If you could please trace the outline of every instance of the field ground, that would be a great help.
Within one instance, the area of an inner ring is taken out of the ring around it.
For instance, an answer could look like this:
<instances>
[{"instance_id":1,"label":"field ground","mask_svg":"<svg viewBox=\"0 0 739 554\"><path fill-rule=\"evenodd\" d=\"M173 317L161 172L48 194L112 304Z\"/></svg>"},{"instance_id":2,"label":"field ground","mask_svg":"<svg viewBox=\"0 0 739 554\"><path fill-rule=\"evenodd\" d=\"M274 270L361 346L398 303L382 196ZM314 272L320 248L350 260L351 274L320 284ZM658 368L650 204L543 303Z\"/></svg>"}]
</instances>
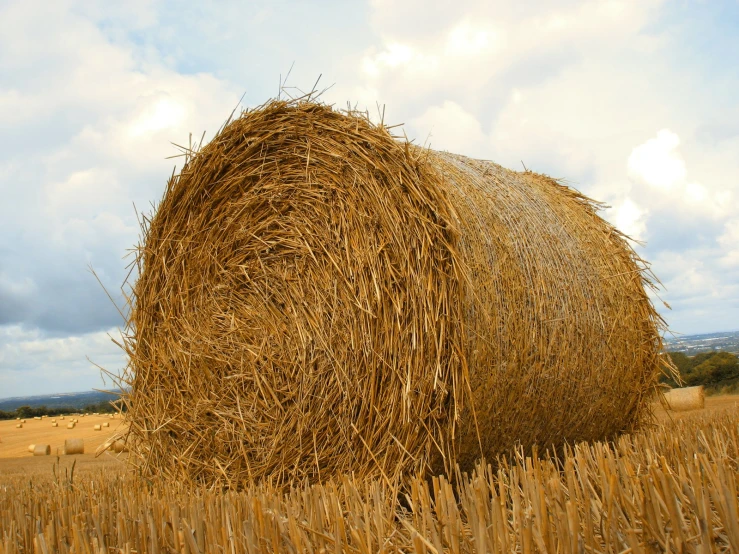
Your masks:
<instances>
[{"instance_id":1,"label":"field ground","mask_svg":"<svg viewBox=\"0 0 739 554\"><path fill-rule=\"evenodd\" d=\"M705 409L676 413L657 410L658 425L611 443L578 444L562 458L516 456L495 468L485 467L453 484L443 478L411 479L401 492L378 482L362 482L350 477L285 493L265 485L238 492L187 489L176 483L141 480L125 470L124 458L109 454L70 456L55 457L34 457L22 452L20 457L0 459L0 554L51 553L174 553L183 554L277 552L341 552L473 553L652 554L664 552L705 554L739 552L739 396L707 397ZM34 436L30 425L27 434L13 443L14 452ZM90 448L104 439L91 431ZM37 426L39 437L48 432Z\"/></svg>"},{"instance_id":2,"label":"field ground","mask_svg":"<svg viewBox=\"0 0 739 554\"><path fill-rule=\"evenodd\" d=\"M117 415L114 419L107 415L93 415L81 416L65 415L64 421L56 417L58 427L52 427L52 418L48 417L38 420L31 418L27 418L22 428L15 428L19 421L13 420L6 420L0 421L0 474L2 474L6 458L35 458L28 450L28 446L32 444L50 444L52 456L39 458L53 458L57 453L61 454L66 439L77 438L83 438L85 445L85 455L92 453L104 442L114 434L123 430L121 418ZM67 424L73 417L79 420L74 429L67 429ZM103 427L101 431L94 431L94 425L108 422L110 427Z\"/></svg>"}]
</instances>

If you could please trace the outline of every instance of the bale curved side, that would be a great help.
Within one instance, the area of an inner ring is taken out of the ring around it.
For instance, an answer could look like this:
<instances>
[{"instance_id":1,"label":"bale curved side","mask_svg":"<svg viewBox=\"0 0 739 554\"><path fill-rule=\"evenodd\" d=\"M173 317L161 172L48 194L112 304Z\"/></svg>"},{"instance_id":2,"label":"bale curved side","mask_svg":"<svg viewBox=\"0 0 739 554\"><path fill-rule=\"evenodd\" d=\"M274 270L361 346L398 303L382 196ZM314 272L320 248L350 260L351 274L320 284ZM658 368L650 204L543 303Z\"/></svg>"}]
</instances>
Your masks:
<instances>
[{"instance_id":1,"label":"bale curved side","mask_svg":"<svg viewBox=\"0 0 739 554\"><path fill-rule=\"evenodd\" d=\"M34 445L33 455L36 456L46 456L50 455L51 451L51 449L50 445Z\"/></svg>"},{"instance_id":2,"label":"bale curved side","mask_svg":"<svg viewBox=\"0 0 739 554\"><path fill-rule=\"evenodd\" d=\"M691 387L687 387L672 389L664 393L664 397L668 408L673 411L681 411L704 408L705 404L705 395L703 386L695 386Z\"/></svg>"},{"instance_id":3,"label":"bale curved side","mask_svg":"<svg viewBox=\"0 0 739 554\"><path fill-rule=\"evenodd\" d=\"M559 445L566 441L595 440L634 430L649 413L649 405L660 371L661 338L658 331L662 323L644 291L650 285L643 264L619 231L597 215L598 204L543 174L511 171L491 162L470 159L456 154L429 152L429 163L443 174L446 191L454 207L460 233L459 250L471 277L465 293L466 357L469 366L472 399L461 419L459 463L469 468L482 451L488 456L508 450L511 445Z\"/></svg>"},{"instance_id":4,"label":"bale curved side","mask_svg":"<svg viewBox=\"0 0 739 554\"><path fill-rule=\"evenodd\" d=\"M84 440L80 438L73 438L71 439L66 439L64 443L63 451L64 455L69 455L84 454Z\"/></svg>"},{"instance_id":5,"label":"bale curved side","mask_svg":"<svg viewBox=\"0 0 739 554\"><path fill-rule=\"evenodd\" d=\"M644 415L659 372L659 319L645 294L643 267L622 236L597 216L592 201L542 175L510 172L490 163L424 150L397 142L387 131L354 114L341 114L319 104L272 102L231 122L169 181L163 201L144 229L126 347L131 358L125 378L132 389L124 398L138 462L146 471L177 479L232 487L264 479L279 483L320 480L344 472L391 481L408 472L451 470L457 462L467 469L480 454L491 457L515 446L599 438L633 429Z\"/></svg>"}]
</instances>

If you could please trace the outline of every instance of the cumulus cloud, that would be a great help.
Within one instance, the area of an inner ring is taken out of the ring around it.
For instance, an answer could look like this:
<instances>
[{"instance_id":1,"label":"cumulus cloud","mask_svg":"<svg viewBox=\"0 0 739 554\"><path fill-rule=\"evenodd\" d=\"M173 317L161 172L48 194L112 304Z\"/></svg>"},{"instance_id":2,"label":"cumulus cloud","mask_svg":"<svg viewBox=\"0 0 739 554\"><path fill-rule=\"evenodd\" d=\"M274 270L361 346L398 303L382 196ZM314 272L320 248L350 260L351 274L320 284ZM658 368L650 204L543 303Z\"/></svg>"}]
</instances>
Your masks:
<instances>
[{"instance_id":1,"label":"cumulus cloud","mask_svg":"<svg viewBox=\"0 0 739 554\"><path fill-rule=\"evenodd\" d=\"M116 386L113 381L102 374L88 359L116 373L125 366L125 357L120 349L111 341L111 337L120 341L120 333L114 328L98 332L60 337L47 337L41 330L28 330L16 325L0 326L0 366L3 370L0 374L0 390L15 396L46 394L58 392L88 390L92 387L103 388Z\"/></svg>"},{"instance_id":2,"label":"cumulus cloud","mask_svg":"<svg viewBox=\"0 0 739 554\"><path fill-rule=\"evenodd\" d=\"M677 148L680 143L679 137L674 133L666 129L659 131L656 137L651 139L634 149L628 159L628 168L629 176L637 182L662 189L668 190L683 182L686 176L685 162L677 152Z\"/></svg>"},{"instance_id":3,"label":"cumulus cloud","mask_svg":"<svg viewBox=\"0 0 739 554\"><path fill-rule=\"evenodd\" d=\"M125 34L106 34L103 28L134 28L154 24L156 14L116 15L106 9L79 10L75 3L40 4L37 10L27 3L13 2L0 9L0 125L13 131L0 156L0 194L7 201L0 204L0 334L4 339L0 363L4 394L24 389L25 379L43 377L50 390L88 389L98 371L85 359L85 354L95 354L100 361L119 360L117 349L101 332L122 323L121 317L88 268L92 267L119 305L124 303L119 288L127 272L124 256L137 240L139 229L133 205L144 211L159 198L175 161L165 158L178 152L169 142L187 143L190 131L199 139L203 130L215 131L238 101L241 90L208 74L181 74L160 58L151 63Z\"/></svg>"}]
</instances>

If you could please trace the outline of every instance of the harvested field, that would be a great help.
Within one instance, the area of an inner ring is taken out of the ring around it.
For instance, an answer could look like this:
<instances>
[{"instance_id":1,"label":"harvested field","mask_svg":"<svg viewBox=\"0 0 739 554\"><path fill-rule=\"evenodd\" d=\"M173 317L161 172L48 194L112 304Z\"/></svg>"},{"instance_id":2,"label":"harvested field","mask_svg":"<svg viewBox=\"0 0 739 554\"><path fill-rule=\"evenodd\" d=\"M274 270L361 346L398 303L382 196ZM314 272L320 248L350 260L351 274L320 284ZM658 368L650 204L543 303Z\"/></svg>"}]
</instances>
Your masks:
<instances>
[{"instance_id":1,"label":"harvested field","mask_svg":"<svg viewBox=\"0 0 739 554\"><path fill-rule=\"evenodd\" d=\"M70 460L64 458L54 474L49 458L22 460L39 468L35 474L22 471L0 473L0 554L35 552L173 552L189 554L260 552L406 552L573 553L588 552L646 554L661 552L712 553L739 552L739 408L732 405L733 400L708 398L706 410L681 413L681 418L611 443L579 444L562 459L518 457L460 479L456 494L445 478L411 480L400 501L379 481L361 481L346 477L281 493L265 485L238 492L182 489L177 483L164 484L142 481L118 468L112 455L97 466L78 467L72 479ZM12 461L1 460L0 471Z\"/></svg>"},{"instance_id":2,"label":"harvested field","mask_svg":"<svg viewBox=\"0 0 739 554\"><path fill-rule=\"evenodd\" d=\"M51 448L51 455L54 456L57 452L61 453L65 440L72 438L82 438L85 442L86 450L91 453L111 436L124 430L120 416L112 420L107 416L90 416L80 420L73 429L67 429L66 424L54 428L51 421L47 418L39 420L30 419L19 430L15 425L15 420L6 420L0 421L0 458L11 458L19 456L32 456L27 447L32 444L48 444ZM95 432L94 425L110 421L111 427Z\"/></svg>"}]
</instances>

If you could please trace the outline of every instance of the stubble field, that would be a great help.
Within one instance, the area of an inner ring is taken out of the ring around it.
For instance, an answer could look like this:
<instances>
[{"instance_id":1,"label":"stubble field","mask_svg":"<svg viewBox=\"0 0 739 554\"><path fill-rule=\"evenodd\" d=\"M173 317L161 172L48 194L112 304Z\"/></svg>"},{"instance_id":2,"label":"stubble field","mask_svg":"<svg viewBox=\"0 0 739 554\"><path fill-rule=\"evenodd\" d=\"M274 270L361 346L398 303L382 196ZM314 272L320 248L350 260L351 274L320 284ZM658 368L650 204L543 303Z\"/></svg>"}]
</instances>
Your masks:
<instances>
[{"instance_id":1,"label":"stubble field","mask_svg":"<svg viewBox=\"0 0 739 554\"><path fill-rule=\"evenodd\" d=\"M283 492L264 485L237 492L182 489L177 483L142 481L125 469L125 455L32 457L20 447L34 437L31 425L23 439L8 439L0 426L0 436L20 457L0 459L0 554L35 552L166 552L189 553L222 552L423 552L576 553L739 552L739 396L708 397L705 409L676 413L657 409L657 426L611 443L579 444L557 459L543 452L532 458L519 455L481 469L473 476L460 476L452 483L443 478L409 480L406 488L393 490L379 482L363 483L348 477L322 485ZM91 430L89 452L106 438Z\"/></svg>"}]
</instances>

